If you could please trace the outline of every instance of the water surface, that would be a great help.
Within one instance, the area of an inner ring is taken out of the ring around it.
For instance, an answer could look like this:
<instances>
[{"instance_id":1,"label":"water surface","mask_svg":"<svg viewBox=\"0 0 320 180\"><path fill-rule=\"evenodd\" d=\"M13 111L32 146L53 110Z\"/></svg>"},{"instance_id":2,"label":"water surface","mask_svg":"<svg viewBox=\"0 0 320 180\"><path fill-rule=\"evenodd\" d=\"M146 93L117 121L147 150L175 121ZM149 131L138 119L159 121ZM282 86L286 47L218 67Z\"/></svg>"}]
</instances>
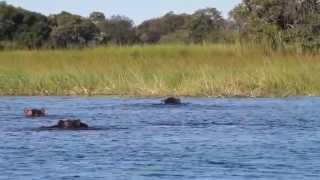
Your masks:
<instances>
[{"instance_id":1,"label":"water surface","mask_svg":"<svg viewBox=\"0 0 320 180\"><path fill-rule=\"evenodd\" d=\"M177 106L166 106L158 104L161 99L155 99L95 97L91 98L79 97L1 97L0 102L0 179L10 180L25 179L41 180L46 179L124 179L244 179L320 179L320 98L255 99L236 99L184 98L185 105ZM40 131L38 127L54 125L58 120L64 118L79 118L94 129L86 131ZM46 107L50 116L41 118L29 119L22 116L24 107Z\"/></svg>"}]
</instances>

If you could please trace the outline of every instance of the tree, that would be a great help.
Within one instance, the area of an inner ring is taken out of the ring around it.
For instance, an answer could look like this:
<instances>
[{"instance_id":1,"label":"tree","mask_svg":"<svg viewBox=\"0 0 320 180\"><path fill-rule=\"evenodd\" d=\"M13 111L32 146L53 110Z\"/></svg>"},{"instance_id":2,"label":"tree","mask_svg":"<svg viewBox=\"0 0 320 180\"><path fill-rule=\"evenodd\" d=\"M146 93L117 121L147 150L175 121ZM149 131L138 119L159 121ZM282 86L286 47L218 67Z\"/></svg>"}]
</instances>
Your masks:
<instances>
[{"instance_id":1,"label":"tree","mask_svg":"<svg viewBox=\"0 0 320 180\"><path fill-rule=\"evenodd\" d=\"M92 12L89 17L89 20L95 24L97 25L98 24L102 24L106 22L106 18L104 14L101 12Z\"/></svg>"},{"instance_id":2,"label":"tree","mask_svg":"<svg viewBox=\"0 0 320 180\"><path fill-rule=\"evenodd\" d=\"M5 3L0 3L0 40L5 41L16 41L21 47L34 48L38 48L42 46L47 40L49 36L51 29L50 29L47 17L41 14L28 11L20 8L16 8Z\"/></svg>"},{"instance_id":3,"label":"tree","mask_svg":"<svg viewBox=\"0 0 320 180\"><path fill-rule=\"evenodd\" d=\"M65 48L70 47L82 47L87 46L89 42L94 40L98 32L98 30L96 26L89 20L76 15L72 15L72 14L65 12L63 12L59 14L52 17L51 18L52 31L50 35L53 47Z\"/></svg>"},{"instance_id":4,"label":"tree","mask_svg":"<svg viewBox=\"0 0 320 180\"><path fill-rule=\"evenodd\" d=\"M208 8L206 9L202 9L197 11L192 15L192 19L189 27L190 31L190 35L189 35L192 41L196 43L203 42L217 42L221 40L223 27L225 26L225 21L222 17L220 12L217 9L213 8Z\"/></svg>"},{"instance_id":5,"label":"tree","mask_svg":"<svg viewBox=\"0 0 320 180\"><path fill-rule=\"evenodd\" d=\"M163 16L161 19L161 33L165 35L171 33L182 30L186 29L190 20L190 15L184 14L175 14L175 13L171 11Z\"/></svg>"},{"instance_id":6,"label":"tree","mask_svg":"<svg viewBox=\"0 0 320 180\"><path fill-rule=\"evenodd\" d=\"M320 0L293 0L289 1L285 0L266 0L262 1L258 0L242 0L244 1L230 13L236 25L241 37L258 41L265 39L270 43L272 47L276 48L285 44L301 42L305 42L311 39L314 41L319 33L318 27L320 22Z\"/></svg>"},{"instance_id":7,"label":"tree","mask_svg":"<svg viewBox=\"0 0 320 180\"><path fill-rule=\"evenodd\" d=\"M122 45L127 44L131 44L135 42L136 40L135 31L133 25L133 21L127 17L116 15L118 16L113 16L109 19L107 21L102 31L105 35L107 40L107 42L114 44Z\"/></svg>"},{"instance_id":8,"label":"tree","mask_svg":"<svg viewBox=\"0 0 320 180\"><path fill-rule=\"evenodd\" d=\"M184 36L180 36L176 33L184 32L187 31L187 26L190 20L190 16L186 14L174 14L174 12L170 12L161 17L145 21L140 25L137 28L137 34L140 40L144 43L156 43L158 42L163 38L167 39L165 40L166 42L168 38L171 41L175 41L174 38L176 37L180 37L175 40L180 41L181 41Z\"/></svg>"},{"instance_id":9,"label":"tree","mask_svg":"<svg viewBox=\"0 0 320 180\"><path fill-rule=\"evenodd\" d=\"M144 22L140 25L138 26L136 31L140 41L144 43L157 43L161 38L161 30L160 25L161 27L161 23L159 19L152 19Z\"/></svg>"}]
</instances>

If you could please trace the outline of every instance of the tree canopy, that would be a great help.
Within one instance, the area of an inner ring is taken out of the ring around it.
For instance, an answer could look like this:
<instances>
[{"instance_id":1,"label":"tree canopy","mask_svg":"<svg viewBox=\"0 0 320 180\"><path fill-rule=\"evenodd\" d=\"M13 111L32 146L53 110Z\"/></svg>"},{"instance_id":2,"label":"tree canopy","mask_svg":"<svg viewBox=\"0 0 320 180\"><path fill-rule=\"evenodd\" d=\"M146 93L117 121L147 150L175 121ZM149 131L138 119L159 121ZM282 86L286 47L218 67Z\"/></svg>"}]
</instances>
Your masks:
<instances>
[{"instance_id":1,"label":"tree canopy","mask_svg":"<svg viewBox=\"0 0 320 180\"><path fill-rule=\"evenodd\" d=\"M153 43L217 43L246 42L259 43L263 42L274 48L280 48L291 44L298 45L306 49L320 49L320 0L243 0L240 4L231 11L229 19L224 18L218 10L214 8L201 9L191 14L177 14L173 12L169 12L163 16L144 21L139 25L135 26L132 20L126 16L116 15L107 18L102 12L92 12L89 17L83 17L66 12L62 12L58 14L47 16L34 12L0 2L0 46L4 48L26 48L30 49L39 48L68 48L115 44L122 45Z\"/></svg>"},{"instance_id":2,"label":"tree canopy","mask_svg":"<svg viewBox=\"0 0 320 180\"><path fill-rule=\"evenodd\" d=\"M278 47L288 43L300 43L305 47L309 46L315 48L319 48L320 40L319 42L320 28L320 0L266 0L262 1L258 0L243 0L243 2L239 5L230 13L233 19L239 33L244 39L250 39L256 41L266 40L274 47Z\"/></svg>"}]
</instances>

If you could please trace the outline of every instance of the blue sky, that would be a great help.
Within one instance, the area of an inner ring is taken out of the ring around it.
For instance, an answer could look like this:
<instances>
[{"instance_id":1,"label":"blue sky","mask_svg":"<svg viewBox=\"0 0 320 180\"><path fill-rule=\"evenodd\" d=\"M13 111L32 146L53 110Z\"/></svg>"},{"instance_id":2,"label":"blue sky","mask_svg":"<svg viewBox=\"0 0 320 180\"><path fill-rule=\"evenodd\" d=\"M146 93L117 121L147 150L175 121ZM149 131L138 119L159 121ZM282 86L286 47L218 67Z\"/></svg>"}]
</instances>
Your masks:
<instances>
[{"instance_id":1,"label":"blue sky","mask_svg":"<svg viewBox=\"0 0 320 180\"><path fill-rule=\"evenodd\" d=\"M157 17L161 16L170 11L173 11L177 13L191 13L196 10L201 8L210 7L215 7L219 10L223 12L224 16L227 17L228 12L235 6L241 2L241 0L6 0L7 3L22 7L29 10L40 12L47 15L61 12L63 10L84 16L88 16L91 12L96 11L100 11L106 14L106 16L110 16L115 14L124 15L129 17L134 20L136 24L140 23L144 20L149 19L153 17Z\"/></svg>"}]
</instances>

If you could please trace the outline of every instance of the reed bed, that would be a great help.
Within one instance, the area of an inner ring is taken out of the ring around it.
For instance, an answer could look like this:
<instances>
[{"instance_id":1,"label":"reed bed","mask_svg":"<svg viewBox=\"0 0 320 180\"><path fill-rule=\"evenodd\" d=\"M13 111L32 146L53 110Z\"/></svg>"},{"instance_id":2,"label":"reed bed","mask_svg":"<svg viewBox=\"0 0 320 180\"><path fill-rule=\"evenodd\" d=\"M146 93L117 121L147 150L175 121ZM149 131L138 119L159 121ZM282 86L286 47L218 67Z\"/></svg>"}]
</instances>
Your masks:
<instances>
[{"instance_id":1,"label":"reed bed","mask_svg":"<svg viewBox=\"0 0 320 180\"><path fill-rule=\"evenodd\" d=\"M30 51L20 50L0 52L0 96L45 95L55 95L59 96L72 95L90 95L157 96L203 96L226 97L236 96L247 97L273 97L296 96L320 96L320 55L314 54L305 54L288 50L279 52L253 46L225 45L156 45L121 47L102 47L91 49L65 50L36 50Z\"/></svg>"}]
</instances>

